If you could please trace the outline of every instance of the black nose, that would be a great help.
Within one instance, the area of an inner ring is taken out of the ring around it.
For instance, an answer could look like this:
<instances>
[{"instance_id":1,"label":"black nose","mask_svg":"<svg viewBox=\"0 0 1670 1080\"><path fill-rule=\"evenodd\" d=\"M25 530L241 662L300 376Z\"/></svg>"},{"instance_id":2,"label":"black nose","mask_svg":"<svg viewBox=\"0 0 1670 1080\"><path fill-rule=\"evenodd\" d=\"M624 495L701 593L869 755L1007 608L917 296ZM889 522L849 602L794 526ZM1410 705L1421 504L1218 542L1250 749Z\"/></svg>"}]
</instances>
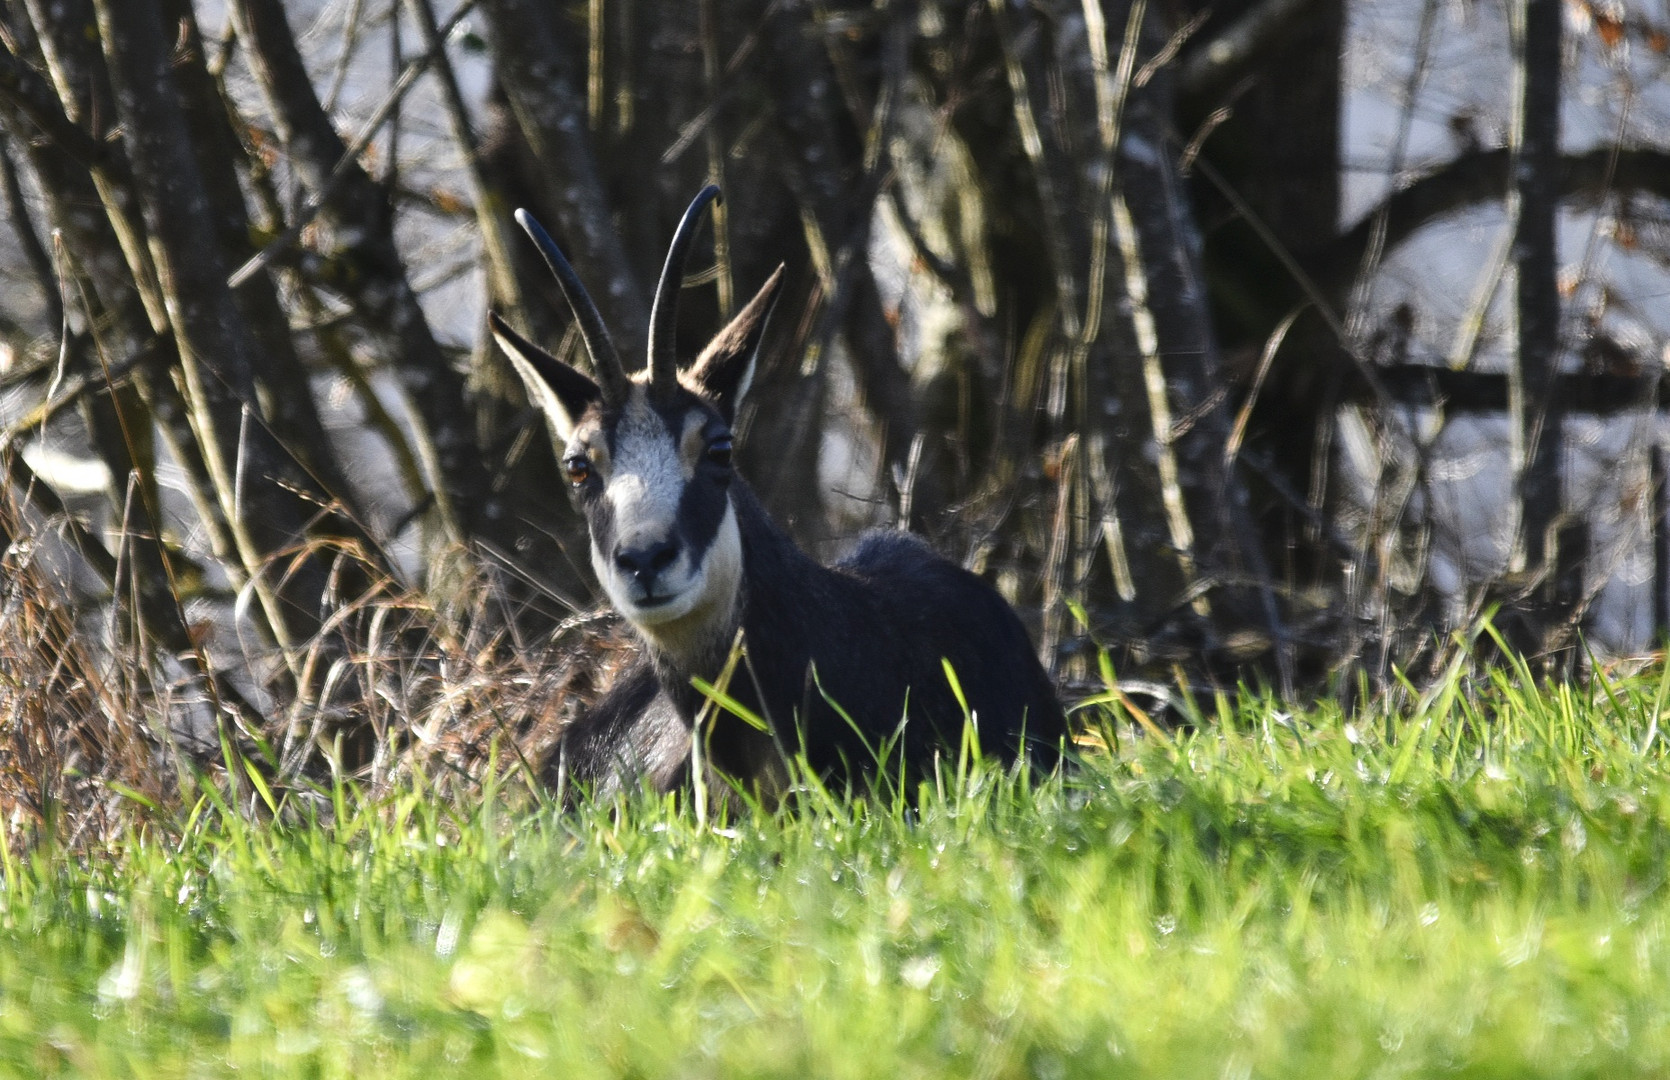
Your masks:
<instances>
[{"instance_id":1,"label":"black nose","mask_svg":"<svg viewBox=\"0 0 1670 1080\"><path fill-rule=\"evenodd\" d=\"M671 540L662 540L650 544L632 547L618 546L614 557L615 563L620 570L631 575L638 583L646 585L652 583L660 572L669 567L678 555L677 545Z\"/></svg>"}]
</instances>

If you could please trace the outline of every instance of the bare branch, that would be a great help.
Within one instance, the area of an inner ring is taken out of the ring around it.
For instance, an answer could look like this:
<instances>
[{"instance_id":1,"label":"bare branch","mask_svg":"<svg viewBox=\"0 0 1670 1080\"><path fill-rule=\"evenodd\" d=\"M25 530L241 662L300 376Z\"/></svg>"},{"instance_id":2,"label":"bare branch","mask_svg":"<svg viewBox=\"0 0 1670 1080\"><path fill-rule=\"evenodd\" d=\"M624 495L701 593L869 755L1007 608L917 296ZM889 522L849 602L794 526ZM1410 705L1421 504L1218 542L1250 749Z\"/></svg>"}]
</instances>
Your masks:
<instances>
[{"instance_id":1,"label":"bare branch","mask_svg":"<svg viewBox=\"0 0 1670 1080\"><path fill-rule=\"evenodd\" d=\"M1376 217L1385 214L1387 250L1397 246L1423 227L1467 207L1504 201L1511 178L1511 153L1505 148L1470 152L1447 163L1392 195L1386 202L1364 214L1360 221L1311 262L1314 277L1337 296L1345 294L1372 236ZM1592 206L1618 191L1632 191L1670 199L1670 153L1656 149L1638 148L1617 150L1605 148L1578 154L1560 156L1555 170L1560 198Z\"/></svg>"}]
</instances>

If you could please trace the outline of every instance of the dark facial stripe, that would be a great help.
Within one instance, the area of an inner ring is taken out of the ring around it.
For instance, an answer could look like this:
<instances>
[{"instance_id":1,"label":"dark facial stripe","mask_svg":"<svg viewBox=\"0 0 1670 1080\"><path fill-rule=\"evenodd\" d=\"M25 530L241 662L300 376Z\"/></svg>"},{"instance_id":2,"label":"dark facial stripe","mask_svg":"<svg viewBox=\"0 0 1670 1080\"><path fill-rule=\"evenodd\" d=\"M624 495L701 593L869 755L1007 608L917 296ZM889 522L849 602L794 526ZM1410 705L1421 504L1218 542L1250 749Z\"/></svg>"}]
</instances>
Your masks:
<instances>
[{"instance_id":1,"label":"dark facial stripe","mask_svg":"<svg viewBox=\"0 0 1670 1080\"><path fill-rule=\"evenodd\" d=\"M708 470L698 466L696 475L685 487L681 495L677 519L681 542L688 552L692 565L700 565L717 535L729 501L728 485L714 477Z\"/></svg>"},{"instance_id":2,"label":"dark facial stripe","mask_svg":"<svg viewBox=\"0 0 1670 1080\"><path fill-rule=\"evenodd\" d=\"M716 536L729 503L728 475L712 470L698 451L694 472L681 493L676 521L680 541L688 553L692 565L701 565ZM692 411L702 414L705 428L726 429L721 417L694 395L681 388L674 402L652 405L672 436L676 445Z\"/></svg>"},{"instance_id":3,"label":"dark facial stripe","mask_svg":"<svg viewBox=\"0 0 1670 1080\"><path fill-rule=\"evenodd\" d=\"M585 499L582 509L587 520L589 532L595 548L606 555L612 553L616 544L617 534L617 527L613 508L606 499L597 497Z\"/></svg>"}]
</instances>

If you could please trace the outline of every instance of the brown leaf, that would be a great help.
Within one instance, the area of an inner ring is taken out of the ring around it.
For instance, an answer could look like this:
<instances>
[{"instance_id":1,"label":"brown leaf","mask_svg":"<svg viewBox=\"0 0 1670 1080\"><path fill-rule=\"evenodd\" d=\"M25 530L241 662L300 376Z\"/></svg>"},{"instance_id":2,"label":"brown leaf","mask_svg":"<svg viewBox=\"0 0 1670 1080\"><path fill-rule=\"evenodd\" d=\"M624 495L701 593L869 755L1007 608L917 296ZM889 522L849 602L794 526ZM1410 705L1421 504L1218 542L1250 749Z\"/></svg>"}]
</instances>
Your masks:
<instances>
[{"instance_id":1,"label":"brown leaf","mask_svg":"<svg viewBox=\"0 0 1670 1080\"><path fill-rule=\"evenodd\" d=\"M459 215L465 212L467 205L465 201L457 195L444 189L437 188L432 190L431 197L437 209L443 213L450 215Z\"/></svg>"},{"instance_id":2,"label":"brown leaf","mask_svg":"<svg viewBox=\"0 0 1670 1080\"><path fill-rule=\"evenodd\" d=\"M1622 20L1613 15L1603 13L1596 11L1593 14L1596 32L1602 43L1608 50L1618 48L1623 42L1625 35L1625 26Z\"/></svg>"}]
</instances>

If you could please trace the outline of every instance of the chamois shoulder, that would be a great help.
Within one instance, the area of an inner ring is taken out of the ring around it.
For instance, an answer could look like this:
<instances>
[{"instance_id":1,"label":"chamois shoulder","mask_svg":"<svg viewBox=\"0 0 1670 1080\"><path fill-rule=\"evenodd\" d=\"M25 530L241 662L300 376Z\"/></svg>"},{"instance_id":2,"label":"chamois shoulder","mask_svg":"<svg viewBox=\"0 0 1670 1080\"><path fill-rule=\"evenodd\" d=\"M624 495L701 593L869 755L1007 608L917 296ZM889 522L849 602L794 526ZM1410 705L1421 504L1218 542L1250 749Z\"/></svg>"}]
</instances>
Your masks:
<instances>
[{"instance_id":1,"label":"chamois shoulder","mask_svg":"<svg viewBox=\"0 0 1670 1080\"><path fill-rule=\"evenodd\" d=\"M951 565L918 536L898 529L873 529L864 533L848 554L836 563L836 567L866 577L880 573L893 573L932 568L937 564Z\"/></svg>"},{"instance_id":2,"label":"chamois shoulder","mask_svg":"<svg viewBox=\"0 0 1670 1080\"><path fill-rule=\"evenodd\" d=\"M935 551L921 537L899 530L873 530L863 535L849 554L833 565L832 569L876 586L882 596L903 604L941 606L950 610L965 608L971 603L984 609L992 599L998 601L1006 618L1010 616L1008 609L988 583Z\"/></svg>"}]
</instances>

